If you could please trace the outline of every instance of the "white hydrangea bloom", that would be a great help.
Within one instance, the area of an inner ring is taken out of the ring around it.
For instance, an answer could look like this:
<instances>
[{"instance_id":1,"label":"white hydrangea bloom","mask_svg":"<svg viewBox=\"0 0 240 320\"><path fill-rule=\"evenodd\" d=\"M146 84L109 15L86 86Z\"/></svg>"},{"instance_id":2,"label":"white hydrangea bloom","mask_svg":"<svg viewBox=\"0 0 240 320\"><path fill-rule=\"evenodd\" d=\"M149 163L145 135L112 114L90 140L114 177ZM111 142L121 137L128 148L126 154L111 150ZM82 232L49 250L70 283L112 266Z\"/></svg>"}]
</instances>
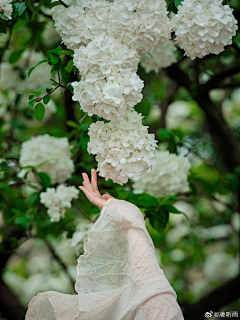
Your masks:
<instances>
[{"instance_id":1,"label":"white hydrangea bloom","mask_svg":"<svg viewBox=\"0 0 240 320\"><path fill-rule=\"evenodd\" d=\"M134 48L138 51L143 53L146 52L150 52L157 46L162 44L171 38L171 27L167 15L166 0L115 0L113 5L111 8L110 19L112 24L109 32L116 35L124 43Z\"/></svg>"},{"instance_id":2,"label":"white hydrangea bloom","mask_svg":"<svg viewBox=\"0 0 240 320\"><path fill-rule=\"evenodd\" d=\"M88 152L95 155L98 162L98 171L100 176L105 177L106 180L111 179L116 183L121 184L126 183L130 179L135 181L155 163L154 156L154 151L156 147L156 140L154 140L154 135L147 132L147 127L142 125L141 121L143 117L135 111L134 111L127 114L127 120L105 123L102 120L92 124L89 129L90 141L88 144Z\"/></svg>"},{"instance_id":3,"label":"white hydrangea bloom","mask_svg":"<svg viewBox=\"0 0 240 320\"><path fill-rule=\"evenodd\" d=\"M56 6L52 8L52 14L55 24L56 29L62 38L66 46L70 49L74 50L78 48L82 44L86 44L95 38L95 36L105 30L109 29L109 20L108 20L111 4L106 1L98 0L68 0L64 2L71 6L67 9L62 6Z\"/></svg>"},{"instance_id":4,"label":"white hydrangea bloom","mask_svg":"<svg viewBox=\"0 0 240 320\"><path fill-rule=\"evenodd\" d=\"M10 64L9 62L5 62L1 63L1 70L0 85L1 89L6 90L12 90L17 92L25 90L38 90L43 84L50 83L50 79L52 76L51 71L51 67L46 63L44 63L40 66L35 69L29 78L27 74L29 69L34 66L40 61L46 59L42 52L32 51L26 50L22 55L20 59L16 63ZM24 79L21 77L24 76Z\"/></svg>"},{"instance_id":5,"label":"white hydrangea bloom","mask_svg":"<svg viewBox=\"0 0 240 320\"><path fill-rule=\"evenodd\" d=\"M170 39L169 41L160 46L156 47L150 54L146 53L141 55L141 65L145 70L146 74L152 71L156 71L154 72L157 73L161 70L159 69L165 68L171 66L175 61L176 63L176 57L175 52L177 49L174 42Z\"/></svg>"},{"instance_id":6,"label":"white hydrangea bloom","mask_svg":"<svg viewBox=\"0 0 240 320\"><path fill-rule=\"evenodd\" d=\"M21 167L29 166L33 166L37 172L44 172L50 176L53 184L58 183L62 183L66 181L74 171L74 164L71 158L71 147L68 142L67 138L58 138L50 136L46 134L34 137L27 141L23 143L21 148L20 155L20 160L19 160ZM30 172L27 177L27 181L32 183L36 183L36 178L34 174ZM24 169L19 173L19 177L24 177L27 172L32 171L29 169Z\"/></svg>"},{"instance_id":7,"label":"white hydrangea bloom","mask_svg":"<svg viewBox=\"0 0 240 320\"><path fill-rule=\"evenodd\" d=\"M177 193L183 193L189 191L189 185L187 180L191 166L191 165L188 159L180 155L173 154L168 151L158 151L157 149L155 157L156 163L153 167L152 170L148 170L145 174L141 176L139 180L133 183L134 193L139 194L144 192L149 194L155 197L160 197L164 196L173 195Z\"/></svg>"},{"instance_id":8,"label":"white hydrangea bloom","mask_svg":"<svg viewBox=\"0 0 240 320\"><path fill-rule=\"evenodd\" d=\"M171 21L174 30L176 35L176 42L185 50L185 54L193 60L197 57L202 58L209 54L218 54L223 51L225 46L232 44L232 37L236 34L237 28L237 21L232 14L233 10L227 5L222 5L222 0L214 0L210 1L206 0L184 0L178 8L178 12Z\"/></svg>"},{"instance_id":9,"label":"white hydrangea bloom","mask_svg":"<svg viewBox=\"0 0 240 320\"><path fill-rule=\"evenodd\" d=\"M141 91L143 87L143 82L135 72L128 71L130 72L124 72L114 75L110 75L106 77L99 78L93 73L83 77L80 82L73 82L72 85L74 89L74 93L73 100L80 102L82 110L88 113L89 117L95 114L108 120L116 120L124 118L126 113L132 110L137 103L141 101L142 97Z\"/></svg>"},{"instance_id":10,"label":"white hydrangea bloom","mask_svg":"<svg viewBox=\"0 0 240 320\"><path fill-rule=\"evenodd\" d=\"M66 209L71 207L71 202L73 199L77 199L79 195L79 193L78 189L73 186L71 186L59 185L56 189L54 188L47 188L46 192L44 192L40 193L40 202L45 205L48 209L47 212L50 217L52 222L56 222L60 220L60 218L64 216Z\"/></svg>"},{"instance_id":11,"label":"white hydrangea bloom","mask_svg":"<svg viewBox=\"0 0 240 320\"><path fill-rule=\"evenodd\" d=\"M71 248L72 246L78 255L80 251L84 246L84 243L88 241L88 236L91 231L92 227L93 227L93 223L86 221L82 222L77 226L77 231L75 232L70 240Z\"/></svg>"},{"instance_id":12,"label":"white hydrangea bloom","mask_svg":"<svg viewBox=\"0 0 240 320\"><path fill-rule=\"evenodd\" d=\"M11 20L12 18L11 16L13 11L12 4L11 5L12 0L1 0L0 3L0 18L4 19L5 20Z\"/></svg>"},{"instance_id":13,"label":"white hydrangea bloom","mask_svg":"<svg viewBox=\"0 0 240 320\"><path fill-rule=\"evenodd\" d=\"M116 73L130 71L137 71L137 67L140 59L138 52L133 48L121 43L118 39L108 36L104 33L102 34L86 45L88 46L81 46L75 50L74 59L74 65L78 68L81 75L86 75L90 71L98 76L101 75L107 76L111 74Z\"/></svg>"}]
</instances>

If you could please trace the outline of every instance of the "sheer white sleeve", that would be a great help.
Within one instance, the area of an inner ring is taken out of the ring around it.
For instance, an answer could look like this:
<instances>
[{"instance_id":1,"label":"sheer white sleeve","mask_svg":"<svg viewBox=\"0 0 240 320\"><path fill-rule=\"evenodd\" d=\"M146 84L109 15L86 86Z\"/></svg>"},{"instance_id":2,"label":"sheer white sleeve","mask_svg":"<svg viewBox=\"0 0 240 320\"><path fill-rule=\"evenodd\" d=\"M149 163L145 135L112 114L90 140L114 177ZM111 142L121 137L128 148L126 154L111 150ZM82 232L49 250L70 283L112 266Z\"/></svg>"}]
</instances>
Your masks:
<instances>
[{"instance_id":1,"label":"sheer white sleeve","mask_svg":"<svg viewBox=\"0 0 240 320\"><path fill-rule=\"evenodd\" d=\"M146 228L142 213L136 206L126 201L110 198L102 209L100 217L94 225L88 240L84 245L85 253L78 258L76 288L77 295L69 295L53 292L40 293L30 301L29 308L27 313L26 320L150 320L184 320L182 313L176 300L177 296L156 260L154 246Z\"/></svg>"}]
</instances>

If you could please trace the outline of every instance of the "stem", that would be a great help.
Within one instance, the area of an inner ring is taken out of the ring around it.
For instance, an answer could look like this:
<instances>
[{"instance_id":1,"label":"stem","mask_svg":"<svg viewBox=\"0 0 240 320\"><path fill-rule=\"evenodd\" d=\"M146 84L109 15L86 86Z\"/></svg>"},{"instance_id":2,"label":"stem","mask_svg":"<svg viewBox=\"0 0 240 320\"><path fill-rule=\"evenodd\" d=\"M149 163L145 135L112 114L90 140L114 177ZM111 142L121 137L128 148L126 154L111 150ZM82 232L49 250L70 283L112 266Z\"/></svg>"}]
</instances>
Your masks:
<instances>
[{"instance_id":1,"label":"stem","mask_svg":"<svg viewBox=\"0 0 240 320\"><path fill-rule=\"evenodd\" d=\"M68 5L61 0L58 1L66 8L68 8Z\"/></svg>"},{"instance_id":2,"label":"stem","mask_svg":"<svg viewBox=\"0 0 240 320\"><path fill-rule=\"evenodd\" d=\"M72 206L75 208L80 212L82 216L83 216L89 221L93 223L95 222L91 220L79 207L75 206Z\"/></svg>"}]
</instances>

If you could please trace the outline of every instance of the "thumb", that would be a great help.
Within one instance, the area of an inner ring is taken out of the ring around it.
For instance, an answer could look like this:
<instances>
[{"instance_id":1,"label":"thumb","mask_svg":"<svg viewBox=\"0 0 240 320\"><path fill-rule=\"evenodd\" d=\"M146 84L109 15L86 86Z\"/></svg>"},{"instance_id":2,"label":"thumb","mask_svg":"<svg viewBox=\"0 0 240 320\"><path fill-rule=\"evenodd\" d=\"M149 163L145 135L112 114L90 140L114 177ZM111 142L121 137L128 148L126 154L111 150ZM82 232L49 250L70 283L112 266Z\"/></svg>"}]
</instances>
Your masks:
<instances>
[{"instance_id":1,"label":"thumb","mask_svg":"<svg viewBox=\"0 0 240 320\"><path fill-rule=\"evenodd\" d=\"M104 194L103 193L102 198L107 201L109 198L113 198L113 199L115 198L108 194Z\"/></svg>"}]
</instances>

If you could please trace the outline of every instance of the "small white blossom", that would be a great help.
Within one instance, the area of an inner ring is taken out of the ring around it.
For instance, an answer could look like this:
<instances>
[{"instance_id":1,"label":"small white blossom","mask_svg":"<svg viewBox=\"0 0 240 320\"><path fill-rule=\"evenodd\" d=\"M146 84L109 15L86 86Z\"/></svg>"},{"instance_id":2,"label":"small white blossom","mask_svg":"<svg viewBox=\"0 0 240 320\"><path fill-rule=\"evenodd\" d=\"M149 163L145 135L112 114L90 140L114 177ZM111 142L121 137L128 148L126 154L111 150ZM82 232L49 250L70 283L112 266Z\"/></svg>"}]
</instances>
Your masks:
<instances>
[{"instance_id":1,"label":"small white blossom","mask_svg":"<svg viewBox=\"0 0 240 320\"><path fill-rule=\"evenodd\" d=\"M60 138L52 137L47 134L34 137L27 141L23 143L21 148L20 155L20 160L19 160L21 167L29 166L33 166L37 172L43 172L49 175L53 184L58 183L62 183L66 181L74 171L74 164L71 158L71 148L67 139L68 138ZM19 173L19 177L24 177L28 172L27 181L32 183L36 183L36 178L31 169L24 169Z\"/></svg>"},{"instance_id":2,"label":"small white blossom","mask_svg":"<svg viewBox=\"0 0 240 320\"><path fill-rule=\"evenodd\" d=\"M126 183L130 179L135 181L155 163L154 156L154 151L156 147L156 141L153 134L148 134L147 129L148 127L142 125L141 121L143 117L135 111L134 111L127 114L127 119L113 122L105 123L102 120L92 124L89 129L90 141L88 144L88 152L95 155L98 162L98 171L100 176L105 177L106 180L111 179L116 183L121 184Z\"/></svg>"},{"instance_id":3,"label":"small white blossom","mask_svg":"<svg viewBox=\"0 0 240 320\"><path fill-rule=\"evenodd\" d=\"M165 68L171 66L175 61L176 63L176 57L175 52L177 49L173 41L169 39L169 41L165 43L161 46L156 47L150 54L146 53L141 56L141 64L143 68L144 68L146 73L149 73L151 71L155 71L155 73L159 73L160 69Z\"/></svg>"},{"instance_id":4,"label":"small white blossom","mask_svg":"<svg viewBox=\"0 0 240 320\"><path fill-rule=\"evenodd\" d=\"M227 5L222 5L222 0L184 0L178 8L178 12L171 21L174 30L176 35L176 42L185 50L185 54L193 60L197 57L202 58L209 54L218 54L223 51L225 46L232 44L232 37L236 34L237 28L237 21L232 14L233 10Z\"/></svg>"},{"instance_id":5,"label":"small white blossom","mask_svg":"<svg viewBox=\"0 0 240 320\"><path fill-rule=\"evenodd\" d=\"M72 247L74 248L77 253L78 255L80 251L84 246L84 243L88 241L88 236L91 231L92 227L93 227L93 223L86 221L82 222L77 226L77 231L73 233L72 239L70 240L71 246Z\"/></svg>"},{"instance_id":6,"label":"small white blossom","mask_svg":"<svg viewBox=\"0 0 240 320\"><path fill-rule=\"evenodd\" d=\"M0 0L0 18L1 18L5 20L11 20L12 18L11 16L13 11L12 4L11 5L12 0Z\"/></svg>"},{"instance_id":7,"label":"small white blossom","mask_svg":"<svg viewBox=\"0 0 240 320\"><path fill-rule=\"evenodd\" d=\"M71 202L73 199L77 199L79 195L79 193L78 189L73 186L71 186L59 185L56 189L54 188L47 188L46 192L42 192L40 195L40 202L45 205L48 209L47 212L50 217L52 222L56 222L60 220L60 218L64 216L66 209L71 207Z\"/></svg>"},{"instance_id":8,"label":"small white blossom","mask_svg":"<svg viewBox=\"0 0 240 320\"><path fill-rule=\"evenodd\" d=\"M164 196L173 195L177 193L183 193L189 191L189 185L187 180L191 166L191 165L188 159L180 155L173 154L168 151L156 151L155 159L156 163L152 168L152 170L149 169L145 174L141 176L139 180L133 184L134 191L137 195L144 192L156 197L160 197Z\"/></svg>"}]
</instances>

